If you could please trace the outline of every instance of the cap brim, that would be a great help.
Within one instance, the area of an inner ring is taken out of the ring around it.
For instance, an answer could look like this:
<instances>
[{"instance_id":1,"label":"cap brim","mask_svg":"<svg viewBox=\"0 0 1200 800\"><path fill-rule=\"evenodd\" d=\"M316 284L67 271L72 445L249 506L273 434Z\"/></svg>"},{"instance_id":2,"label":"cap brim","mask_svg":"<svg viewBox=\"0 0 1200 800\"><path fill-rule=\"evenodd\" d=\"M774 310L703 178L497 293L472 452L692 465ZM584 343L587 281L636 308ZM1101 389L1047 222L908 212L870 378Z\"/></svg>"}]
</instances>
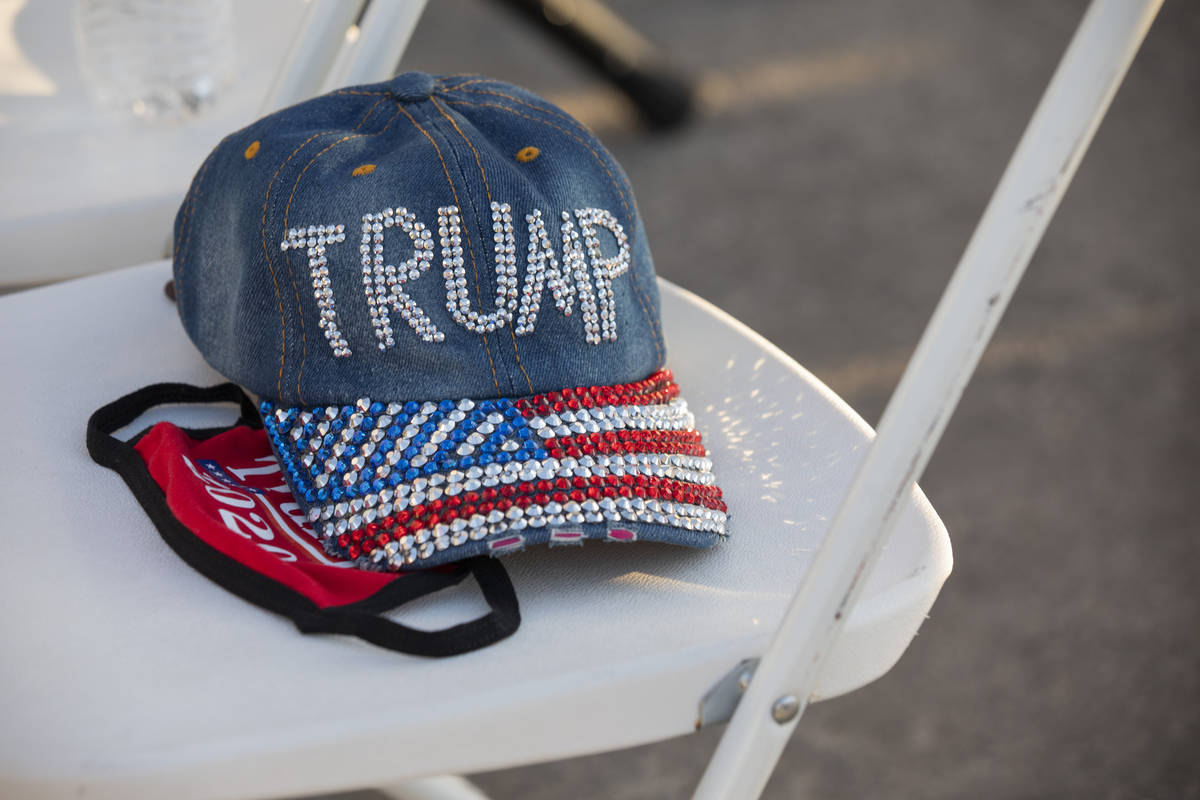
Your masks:
<instances>
[{"instance_id":1,"label":"cap brim","mask_svg":"<svg viewBox=\"0 0 1200 800\"><path fill-rule=\"evenodd\" d=\"M264 401L260 408L269 438L294 496L328 552L368 568L398 570L429 567L481 554L505 554L535 544L582 544L584 540L651 541L708 548L726 536L726 509L693 418L669 371L664 370L633 384L576 388L513 399L384 402L365 398L341 406L287 407Z\"/></svg>"}]
</instances>

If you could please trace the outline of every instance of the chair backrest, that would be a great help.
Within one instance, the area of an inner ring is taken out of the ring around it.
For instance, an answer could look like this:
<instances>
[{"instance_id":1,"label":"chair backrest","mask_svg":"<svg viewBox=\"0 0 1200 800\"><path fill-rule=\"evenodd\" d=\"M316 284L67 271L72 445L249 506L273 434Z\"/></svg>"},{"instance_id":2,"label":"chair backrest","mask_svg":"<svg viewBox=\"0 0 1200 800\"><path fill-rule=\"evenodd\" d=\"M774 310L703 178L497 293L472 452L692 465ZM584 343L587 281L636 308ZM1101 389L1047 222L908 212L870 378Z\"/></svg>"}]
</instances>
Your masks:
<instances>
[{"instance_id":1,"label":"chair backrest","mask_svg":"<svg viewBox=\"0 0 1200 800\"><path fill-rule=\"evenodd\" d=\"M197 167L216 141L257 117L264 97L298 23L289 0L237 4L233 26L234 81L216 89L211 104L191 118L149 122L96 108L85 90L73 29L74 0L40 0L25 4L11 21L15 60L25 65L23 82L7 81L0 90L0 171L0 236L5 242L5 257L0 260L0 287L19 287L89 274L162 257L176 210Z\"/></svg>"},{"instance_id":2,"label":"chair backrest","mask_svg":"<svg viewBox=\"0 0 1200 800\"><path fill-rule=\"evenodd\" d=\"M25 5L12 19L15 68L0 85L0 173L0 236L5 242L5 258L0 261L0 288L13 288L86 275L165 256L171 224L191 178L206 154L221 137L268 112L340 85L384 79L391 74L424 6L423 0L371 3L363 12L361 0L311 0L298 15L293 0L237 3L230 34L234 39L235 81L217 89L212 105L193 117L154 123L97 110L87 98L72 35L74 0L43 0Z\"/></svg>"},{"instance_id":3,"label":"chair backrest","mask_svg":"<svg viewBox=\"0 0 1200 800\"><path fill-rule=\"evenodd\" d=\"M305 9L299 29L264 101L262 110L264 114L344 86L372 83L390 78L414 31L425 5L425 0L364 0L340 0L310 0Z\"/></svg>"}]
</instances>

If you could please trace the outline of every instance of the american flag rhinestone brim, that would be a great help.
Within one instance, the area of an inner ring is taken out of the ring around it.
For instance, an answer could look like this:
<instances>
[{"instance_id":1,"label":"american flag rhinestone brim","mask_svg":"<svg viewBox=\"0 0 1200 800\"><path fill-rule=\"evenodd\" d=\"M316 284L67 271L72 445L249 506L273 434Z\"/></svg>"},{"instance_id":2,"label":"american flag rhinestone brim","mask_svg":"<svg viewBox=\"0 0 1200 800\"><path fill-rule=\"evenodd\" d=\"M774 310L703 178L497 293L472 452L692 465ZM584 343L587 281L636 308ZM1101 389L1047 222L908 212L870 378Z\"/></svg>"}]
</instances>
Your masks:
<instances>
[{"instance_id":1,"label":"american flag rhinestone brim","mask_svg":"<svg viewBox=\"0 0 1200 800\"><path fill-rule=\"evenodd\" d=\"M344 406L282 407L268 401L260 405L264 424L290 488L327 551L365 568L395 570L431 566L484 553L496 555L517 551L530 544L581 544L586 538L613 541L657 541L708 548L726 536L726 507L692 416L669 370L663 370L633 384L576 388L515 399L384 402L363 398Z\"/></svg>"}]
</instances>

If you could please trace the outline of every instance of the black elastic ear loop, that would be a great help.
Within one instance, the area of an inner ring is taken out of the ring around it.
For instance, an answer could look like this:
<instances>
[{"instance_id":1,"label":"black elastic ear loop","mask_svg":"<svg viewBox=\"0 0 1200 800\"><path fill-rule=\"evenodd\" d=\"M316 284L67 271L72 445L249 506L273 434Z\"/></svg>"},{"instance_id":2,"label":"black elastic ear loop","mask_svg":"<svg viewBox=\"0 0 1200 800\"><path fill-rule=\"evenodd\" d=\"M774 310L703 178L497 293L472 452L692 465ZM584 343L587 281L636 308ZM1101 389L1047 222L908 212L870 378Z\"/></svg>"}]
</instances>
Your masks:
<instances>
[{"instance_id":1,"label":"black elastic ear loop","mask_svg":"<svg viewBox=\"0 0 1200 800\"><path fill-rule=\"evenodd\" d=\"M146 386L95 411L87 425L87 448L94 461L120 474L169 546L192 567L226 589L252 603L289 617L302 632L340 633L357 636L382 647L414 655L447 656L475 650L511 635L520 625L519 603L506 570L496 560L483 556L457 562L455 572L421 571L391 582L370 597L349 605L321 608L304 595L228 557L192 533L170 511L164 495L132 445L111 435L155 406L164 404L234 402L242 408L239 423L259 427L257 409L241 388L231 383L202 388L174 382ZM479 618L438 631L417 630L377 615L408 601L461 582L468 575L474 575L490 610ZM221 430L189 433L215 435Z\"/></svg>"},{"instance_id":2,"label":"black elastic ear loop","mask_svg":"<svg viewBox=\"0 0 1200 800\"><path fill-rule=\"evenodd\" d=\"M313 617L295 618L296 625L304 632L341 633L354 635L379 646L416 655L439 657L453 655L477 649L505 638L517 630L520 623L519 605L509 575L497 560L487 556L477 556L463 562L475 578L490 609L488 613L476 619L436 631L416 629L361 609L358 604L324 609Z\"/></svg>"},{"instance_id":3,"label":"black elastic ear loop","mask_svg":"<svg viewBox=\"0 0 1200 800\"><path fill-rule=\"evenodd\" d=\"M261 426L257 409L253 402L240 387L232 383L225 383L207 387L201 387L180 383L160 383L146 386L102 407L93 413L88 422L87 441L89 451L96 461L93 445L98 446L102 452L109 447L107 440L112 440L122 445L126 444L112 436L115 431L130 424L153 407L174 404L206 404L226 402L238 404L240 416L237 424L246 424L257 428Z\"/></svg>"}]
</instances>

